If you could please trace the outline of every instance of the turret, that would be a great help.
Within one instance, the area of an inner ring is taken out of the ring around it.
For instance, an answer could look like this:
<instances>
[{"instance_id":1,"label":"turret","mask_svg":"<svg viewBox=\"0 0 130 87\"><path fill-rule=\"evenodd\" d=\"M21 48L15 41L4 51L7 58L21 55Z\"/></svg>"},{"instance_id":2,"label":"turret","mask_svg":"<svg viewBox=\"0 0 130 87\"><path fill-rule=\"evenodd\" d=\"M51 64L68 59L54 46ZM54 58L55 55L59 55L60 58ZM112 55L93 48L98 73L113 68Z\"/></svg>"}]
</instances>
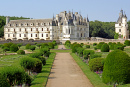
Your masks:
<instances>
[{"instance_id":1,"label":"turret","mask_svg":"<svg viewBox=\"0 0 130 87\"><path fill-rule=\"evenodd\" d=\"M8 24L10 20L10 17L8 15L6 18L6 24Z\"/></svg>"}]
</instances>

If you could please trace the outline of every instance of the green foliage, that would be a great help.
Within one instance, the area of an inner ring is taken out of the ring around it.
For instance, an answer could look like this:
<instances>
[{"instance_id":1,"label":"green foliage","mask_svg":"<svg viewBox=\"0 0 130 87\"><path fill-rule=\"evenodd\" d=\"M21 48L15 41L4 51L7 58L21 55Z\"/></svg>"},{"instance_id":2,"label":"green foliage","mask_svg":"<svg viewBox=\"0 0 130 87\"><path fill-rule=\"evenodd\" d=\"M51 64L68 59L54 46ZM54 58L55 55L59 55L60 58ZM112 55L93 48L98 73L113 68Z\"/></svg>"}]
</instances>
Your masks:
<instances>
[{"instance_id":1,"label":"green foliage","mask_svg":"<svg viewBox=\"0 0 130 87\"><path fill-rule=\"evenodd\" d=\"M84 43L79 44L82 46L84 46Z\"/></svg>"},{"instance_id":2,"label":"green foliage","mask_svg":"<svg viewBox=\"0 0 130 87\"><path fill-rule=\"evenodd\" d=\"M35 62L33 66L33 70L31 71L35 72L40 73L42 69L42 61L40 59L34 58L33 59Z\"/></svg>"},{"instance_id":3,"label":"green foliage","mask_svg":"<svg viewBox=\"0 0 130 87\"><path fill-rule=\"evenodd\" d=\"M76 49L79 47L83 47L79 44L74 43L73 45L72 43L72 53L78 52L77 51Z\"/></svg>"},{"instance_id":4,"label":"green foliage","mask_svg":"<svg viewBox=\"0 0 130 87\"><path fill-rule=\"evenodd\" d=\"M47 64L46 63L46 60L43 56L42 58L42 54L40 52L38 53L33 53L28 55L33 58L37 58L41 60L43 65Z\"/></svg>"},{"instance_id":5,"label":"green foliage","mask_svg":"<svg viewBox=\"0 0 130 87\"><path fill-rule=\"evenodd\" d=\"M20 48L22 46L22 42L21 44L17 44L18 47Z\"/></svg>"},{"instance_id":6,"label":"green foliage","mask_svg":"<svg viewBox=\"0 0 130 87\"><path fill-rule=\"evenodd\" d=\"M117 49L124 50L124 45L120 43L119 43L115 45L114 46L115 51Z\"/></svg>"},{"instance_id":7,"label":"green foliage","mask_svg":"<svg viewBox=\"0 0 130 87\"><path fill-rule=\"evenodd\" d=\"M54 46L56 46L52 43L48 43L50 49L54 49Z\"/></svg>"},{"instance_id":8,"label":"green foliage","mask_svg":"<svg viewBox=\"0 0 130 87\"><path fill-rule=\"evenodd\" d=\"M96 45L97 50L98 49L102 49L101 48L104 43L105 42L100 42L100 43Z\"/></svg>"},{"instance_id":9,"label":"green foliage","mask_svg":"<svg viewBox=\"0 0 130 87\"><path fill-rule=\"evenodd\" d=\"M68 39L65 43L66 46L67 44L68 43L72 44L71 43Z\"/></svg>"},{"instance_id":10,"label":"green foliage","mask_svg":"<svg viewBox=\"0 0 130 87\"><path fill-rule=\"evenodd\" d=\"M42 49L41 47L40 52L42 52L45 57L49 57L50 51L51 50L47 47L43 48Z\"/></svg>"},{"instance_id":11,"label":"green foliage","mask_svg":"<svg viewBox=\"0 0 130 87\"><path fill-rule=\"evenodd\" d=\"M114 38L115 28L115 22L103 22L96 20L94 21L90 21L89 28L90 32L89 30L90 36L91 37L97 37L110 38L108 39L112 38L110 39Z\"/></svg>"},{"instance_id":12,"label":"green foliage","mask_svg":"<svg viewBox=\"0 0 130 87\"><path fill-rule=\"evenodd\" d=\"M31 51L35 50L36 47L33 45L31 45L30 48L30 50L33 50Z\"/></svg>"},{"instance_id":13,"label":"green foliage","mask_svg":"<svg viewBox=\"0 0 130 87\"><path fill-rule=\"evenodd\" d=\"M10 66L12 67L5 67L0 71L2 76L4 76L8 82L9 82L10 86L23 84L26 78L25 77L25 72L23 68L15 66Z\"/></svg>"},{"instance_id":14,"label":"green foliage","mask_svg":"<svg viewBox=\"0 0 130 87\"><path fill-rule=\"evenodd\" d=\"M115 33L114 38L114 39L118 39L119 38L119 34L117 33Z\"/></svg>"},{"instance_id":15,"label":"green foliage","mask_svg":"<svg viewBox=\"0 0 130 87\"><path fill-rule=\"evenodd\" d=\"M18 49L17 54L21 55L25 55L25 51L23 50L19 50Z\"/></svg>"},{"instance_id":16,"label":"green foliage","mask_svg":"<svg viewBox=\"0 0 130 87\"><path fill-rule=\"evenodd\" d=\"M90 57L90 59L98 58L102 56L101 54L98 54L94 53L96 54L91 54Z\"/></svg>"},{"instance_id":17,"label":"green foliage","mask_svg":"<svg viewBox=\"0 0 130 87\"><path fill-rule=\"evenodd\" d=\"M23 58L20 60L20 65L24 67L25 69L32 70L34 66L35 60L32 58L27 56Z\"/></svg>"},{"instance_id":18,"label":"green foliage","mask_svg":"<svg viewBox=\"0 0 130 87\"><path fill-rule=\"evenodd\" d=\"M98 43L93 43L93 46L96 46L97 44Z\"/></svg>"},{"instance_id":19,"label":"green foliage","mask_svg":"<svg viewBox=\"0 0 130 87\"><path fill-rule=\"evenodd\" d=\"M90 48L90 45L86 45L86 48Z\"/></svg>"},{"instance_id":20,"label":"green foliage","mask_svg":"<svg viewBox=\"0 0 130 87\"><path fill-rule=\"evenodd\" d=\"M55 47L57 44L57 43L54 39L52 43L54 44Z\"/></svg>"},{"instance_id":21,"label":"green foliage","mask_svg":"<svg viewBox=\"0 0 130 87\"><path fill-rule=\"evenodd\" d=\"M83 52L85 50L81 47L78 47L77 50L78 55L81 57L83 56Z\"/></svg>"},{"instance_id":22,"label":"green foliage","mask_svg":"<svg viewBox=\"0 0 130 87\"><path fill-rule=\"evenodd\" d=\"M15 52L17 52L19 50L17 45L16 44L12 44L10 47L10 51Z\"/></svg>"},{"instance_id":23,"label":"green foliage","mask_svg":"<svg viewBox=\"0 0 130 87\"><path fill-rule=\"evenodd\" d=\"M49 49L49 45L46 43L42 43L41 46L41 48L47 48L48 47Z\"/></svg>"},{"instance_id":24,"label":"green foliage","mask_svg":"<svg viewBox=\"0 0 130 87\"><path fill-rule=\"evenodd\" d=\"M125 40L124 44L127 46L130 46L130 41L129 40Z\"/></svg>"},{"instance_id":25,"label":"green foliage","mask_svg":"<svg viewBox=\"0 0 130 87\"><path fill-rule=\"evenodd\" d=\"M109 44L110 50L114 50L114 45L115 47L116 43L111 43Z\"/></svg>"},{"instance_id":26,"label":"green foliage","mask_svg":"<svg viewBox=\"0 0 130 87\"><path fill-rule=\"evenodd\" d=\"M111 83L109 84L114 83L122 84L125 83L129 83L130 81L130 72L129 74L130 70L130 66L129 68L130 64L130 57L124 52L120 50L114 50L116 51L111 51L113 52L109 53L105 61L103 72L102 78L103 76L103 82L106 83Z\"/></svg>"},{"instance_id":27,"label":"green foliage","mask_svg":"<svg viewBox=\"0 0 130 87\"><path fill-rule=\"evenodd\" d=\"M36 44L37 48L38 46L40 50L41 45L42 44Z\"/></svg>"},{"instance_id":28,"label":"green foliage","mask_svg":"<svg viewBox=\"0 0 130 87\"><path fill-rule=\"evenodd\" d=\"M36 45L37 43L38 42L33 43Z\"/></svg>"},{"instance_id":29,"label":"green foliage","mask_svg":"<svg viewBox=\"0 0 130 87\"><path fill-rule=\"evenodd\" d=\"M103 66L104 66L102 62L103 60L104 62L104 58L97 58L93 59L89 61L89 66L91 71L103 71Z\"/></svg>"},{"instance_id":30,"label":"green foliage","mask_svg":"<svg viewBox=\"0 0 130 87\"><path fill-rule=\"evenodd\" d=\"M9 51L9 48L8 47L4 47L3 50L4 52Z\"/></svg>"},{"instance_id":31,"label":"green foliage","mask_svg":"<svg viewBox=\"0 0 130 87\"><path fill-rule=\"evenodd\" d=\"M103 44L101 48L101 52L109 52L109 46L106 42L105 44Z\"/></svg>"},{"instance_id":32,"label":"green foliage","mask_svg":"<svg viewBox=\"0 0 130 87\"><path fill-rule=\"evenodd\" d=\"M94 54L95 52L92 50L84 50L83 53L84 59L88 59L90 55Z\"/></svg>"},{"instance_id":33,"label":"green foliage","mask_svg":"<svg viewBox=\"0 0 130 87\"><path fill-rule=\"evenodd\" d=\"M6 77L5 77L2 75L0 75L0 87L10 87L10 85L7 80Z\"/></svg>"},{"instance_id":34,"label":"green foliage","mask_svg":"<svg viewBox=\"0 0 130 87\"><path fill-rule=\"evenodd\" d=\"M26 49L30 49L31 44L27 44L26 47Z\"/></svg>"}]
</instances>

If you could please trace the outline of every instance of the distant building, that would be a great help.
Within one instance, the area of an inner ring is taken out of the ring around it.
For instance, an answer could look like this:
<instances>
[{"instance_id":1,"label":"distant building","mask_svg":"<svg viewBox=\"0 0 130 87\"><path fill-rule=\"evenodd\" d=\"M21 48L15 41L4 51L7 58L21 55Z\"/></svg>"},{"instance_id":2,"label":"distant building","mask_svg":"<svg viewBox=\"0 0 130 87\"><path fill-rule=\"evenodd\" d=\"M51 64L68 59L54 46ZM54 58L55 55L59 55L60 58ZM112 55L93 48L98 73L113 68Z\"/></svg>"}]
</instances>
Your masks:
<instances>
[{"instance_id":1,"label":"distant building","mask_svg":"<svg viewBox=\"0 0 130 87\"><path fill-rule=\"evenodd\" d=\"M119 14L119 17L116 23L115 24L115 32L119 34L119 38L128 39L129 39L129 33L127 21L127 17L125 13L123 15L123 10L121 10Z\"/></svg>"},{"instance_id":2,"label":"distant building","mask_svg":"<svg viewBox=\"0 0 130 87\"><path fill-rule=\"evenodd\" d=\"M7 41L8 39L15 40L31 40L29 39L38 40L82 40L87 38L88 36L89 38L89 20L87 16L87 18L83 18L78 12L75 12L73 15L73 12L68 12L68 13L65 11L58 14L57 14L55 18L54 15L52 19L33 19L15 20L9 20L9 17L6 17L6 25L4 27L4 37Z\"/></svg>"}]
</instances>

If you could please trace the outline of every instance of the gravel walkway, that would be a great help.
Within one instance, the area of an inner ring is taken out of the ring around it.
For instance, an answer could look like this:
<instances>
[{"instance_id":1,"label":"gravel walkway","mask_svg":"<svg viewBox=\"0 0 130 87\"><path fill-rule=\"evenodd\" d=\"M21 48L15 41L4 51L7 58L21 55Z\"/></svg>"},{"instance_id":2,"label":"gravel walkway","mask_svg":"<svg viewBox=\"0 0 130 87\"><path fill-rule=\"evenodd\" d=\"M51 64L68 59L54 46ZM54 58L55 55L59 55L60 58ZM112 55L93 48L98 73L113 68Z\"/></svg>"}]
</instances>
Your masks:
<instances>
[{"instance_id":1,"label":"gravel walkway","mask_svg":"<svg viewBox=\"0 0 130 87\"><path fill-rule=\"evenodd\" d=\"M93 86L85 75L77 64L74 60L70 54L71 53L57 53L52 67L50 75L48 79L48 81L46 87L93 87ZM63 44L62 46L64 47ZM59 47L61 47L60 45Z\"/></svg>"}]
</instances>

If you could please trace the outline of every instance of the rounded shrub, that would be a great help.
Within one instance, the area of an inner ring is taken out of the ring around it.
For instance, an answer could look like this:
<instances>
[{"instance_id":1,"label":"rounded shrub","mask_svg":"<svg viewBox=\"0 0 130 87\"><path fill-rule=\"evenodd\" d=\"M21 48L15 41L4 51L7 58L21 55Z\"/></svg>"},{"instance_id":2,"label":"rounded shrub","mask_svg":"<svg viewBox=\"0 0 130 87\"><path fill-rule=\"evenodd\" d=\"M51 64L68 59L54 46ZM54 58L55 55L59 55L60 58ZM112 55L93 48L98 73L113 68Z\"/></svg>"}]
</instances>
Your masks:
<instances>
[{"instance_id":1,"label":"rounded shrub","mask_svg":"<svg viewBox=\"0 0 130 87\"><path fill-rule=\"evenodd\" d=\"M102 45L104 44L104 42L100 42L100 43L96 45L97 49L101 49Z\"/></svg>"},{"instance_id":2,"label":"rounded shrub","mask_svg":"<svg viewBox=\"0 0 130 87\"><path fill-rule=\"evenodd\" d=\"M66 46L67 44L68 43L72 44L71 43L68 39L65 43Z\"/></svg>"},{"instance_id":3,"label":"rounded shrub","mask_svg":"<svg viewBox=\"0 0 130 87\"><path fill-rule=\"evenodd\" d=\"M127 46L130 46L130 41L129 40L125 40L124 44Z\"/></svg>"},{"instance_id":4,"label":"rounded shrub","mask_svg":"<svg viewBox=\"0 0 130 87\"><path fill-rule=\"evenodd\" d=\"M30 49L31 44L27 44L26 47L26 49Z\"/></svg>"},{"instance_id":5,"label":"rounded shrub","mask_svg":"<svg viewBox=\"0 0 130 87\"><path fill-rule=\"evenodd\" d=\"M54 49L54 46L56 46L52 43L48 43L50 49Z\"/></svg>"},{"instance_id":6,"label":"rounded shrub","mask_svg":"<svg viewBox=\"0 0 130 87\"><path fill-rule=\"evenodd\" d=\"M103 69L104 63L103 65L104 58L96 58L89 61L89 66L91 71L103 71Z\"/></svg>"},{"instance_id":7,"label":"rounded shrub","mask_svg":"<svg viewBox=\"0 0 130 87\"><path fill-rule=\"evenodd\" d=\"M105 43L106 44L103 44L101 48L101 52L109 52L109 45Z\"/></svg>"},{"instance_id":8,"label":"rounded shrub","mask_svg":"<svg viewBox=\"0 0 130 87\"><path fill-rule=\"evenodd\" d=\"M38 49L40 49L41 45L40 43L35 45L40 48Z\"/></svg>"},{"instance_id":9,"label":"rounded shrub","mask_svg":"<svg viewBox=\"0 0 130 87\"><path fill-rule=\"evenodd\" d=\"M15 52L17 52L19 50L17 45L16 44L12 44L10 47L10 51Z\"/></svg>"},{"instance_id":10,"label":"rounded shrub","mask_svg":"<svg viewBox=\"0 0 130 87\"><path fill-rule=\"evenodd\" d=\"M104 65L103 73L102 76L103 82L107 84L108 83L119 83L117 84L129 83L130 81L130 57L124 52L120 50L114 50L116 51L112 51L111 54L110 52L106 58Z\"/></svg>"},{"instance_id":11,"label":"rounded shrub","mask_svg":"<svg viewBox=\"0 0 130 87\"><path fill-rule=\"evenodd\" d=\"M92 59L102 57L102 55L100 54L95 54L97 53L93 54L90 54L90 59Z\"/></svg>"},{"instance_id":12,"label":"rounded shrub","mask_svg":"<svg viewBox=\"0 0 130 87\"><path fill-rule=\"evenodd\" d=\"M86 48L90 48L90 45L86 45Z\"/></svg>"},{"instance_id":13,"label":"rounded shrub","mask_svg":"<svg viewBox=\"0 0 130 87\"><path fill-rule=\"evenodd\" d=\"M93 46L96 46L97 44L98 43L93 43Z\"/></svg>"},{"instance_id":14,"label":"rounded shrub","mask_svg":"<svg viewBox=\"0 0 130 87\"><path fill-rule=\"evenodd\" d=\"M35 50L36 47L33 45L31 45L30 48L30 50L33 50L31 51Z\"/></svg>"},{"instance_id":15,"label":"rounded shrub","mask_svg":"<svg viewBox=\"0 0 130 87\"><path fill-rule=\"evenodd\" d=\"M46 59L44 57L40 56L41 57L37 58L41 60L43 65L46 65Z\"/></svg>"},{"instance_id":16,"label":"rounded shrub","mask_svg":"<svg viewBox=\"0 0 130 87\"><path fill-rule=\"evenodd\" d=\"M34 58L33 58L35 62L33 68L33 70L31 71L35 72L40 73L42 69L42 63L40 59Z\"/></svg>"},{"instance_id":17,"label":"rounded shrub","mask_svg":"<svg viewBox=\"0 0 130 87\"><path fill-rule=\"evenodd\" d=\"M25 79L25 72L23 68L15 66L10 66L12 67L5 67L2 69L1 70L1 75L5 77L6 79L6 81L7 79L9 83L10 85L10 86L23 84Z\"/></svg>"},{"instance_id":18,"label":"rounded shrub","mask_svg":"<svg viewBox=\"0 0 130 87\"><path fill-rule=\"evenodd\" d=\"M18 49L17 54L21 55L25 55L25 51L23 50L19 50Z\"/></svg>"}]
</instances>

